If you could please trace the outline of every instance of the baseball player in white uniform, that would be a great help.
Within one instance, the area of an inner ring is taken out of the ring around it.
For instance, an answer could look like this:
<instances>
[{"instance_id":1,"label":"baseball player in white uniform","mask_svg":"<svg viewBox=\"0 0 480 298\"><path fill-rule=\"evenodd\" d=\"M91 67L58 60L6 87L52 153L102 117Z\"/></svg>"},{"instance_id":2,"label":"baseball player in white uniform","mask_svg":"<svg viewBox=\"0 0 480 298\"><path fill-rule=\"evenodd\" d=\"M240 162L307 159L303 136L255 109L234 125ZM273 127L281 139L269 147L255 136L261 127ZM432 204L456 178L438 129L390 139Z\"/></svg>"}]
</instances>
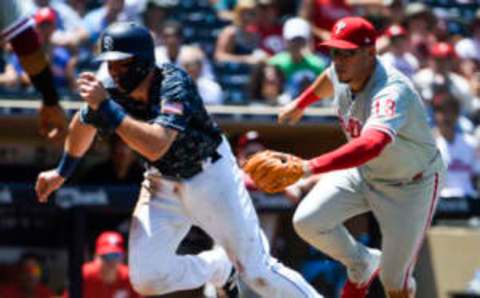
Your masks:
<instances>
[{"instance_id":1,"label":"baseball player in white uniform","mask_svg":"<svg viewBox=\"0 0 480 298\"><path fill-rule=\"evenodd\" d=\"M147 167L138 202L133 213L129 242L129 258L130 278L133 286L141 295L150 296L197 288L208 282L218 287L223 287L229 298L239 297L234 281L235 271L251 288L264 297L281 298L313 298L322 297L296 272L284 266L270 255L268 243L260 227L255 210L244 184L243 177L224 135L206 110L191 77L173 64L155 65L153 38L147 29L134 23L114 23L108 27L102 35L101 44L102 53L96 58L107 63L109 76L101 81L91 73L82 73L78 81L80 94L87 104L72 120L65 144L65 150L58 168L40 173L35 187L40 201L45 202L53 191L59 188L75 169L81 157L90 146L96 134L118 134L127 145L141 155ZM205 230L220 245L214 249L195 255L177 255L177 247L194 223Z\"/></svg>"},{"instance_id":2,"label":"baseball player in white uniform","mask_svg":"<svg viewBox=\"0 0 480 298\"><path fill-rule=\"evenodd\" d=\"M416 258L426 231L430 224L437 200L439 187L444 173L444 166L427 121L427 116L420 98L407 78L392 67L385 64L376 56L375 45L376 29L365 19L358 17L346 17L338 21L333 27L330 40L324 42L323 46L329 48L333 63L300 97L283 108L279 116L279 122L295 123L301 118L305 107L321 98L333 97L341 126L349 141L338 149L307 161L306 166L310 173L326 173L299 205L293 219L295 228L299 235L309 243L343 263L347 267L348 279L342 294L342 298L358 298L366 296L370 282L378 273L389 298L415 297L415 284L412 274ZM379 223L383 237L382 252L364 246L355 240L343 226L343 222L349 218L371 210Z\"/></svg>"},{"instance_id":3,"label":"baseball player in white uniform","mask_svg":"<svg viewBox=\"0 0 480 298\"><path fill-rule=\"evenodd\" d=\"M42 105L39 110L40 122L40 133L51 138L58 138L62 136L66 129L66 125L67 121L64 112L58 103L59 97L54 85L53 77L46 54L42 50L38 35L34 28L34 21L28 14L28 1L10 0L2 0L0 3L0 44L10 42L12 49L18 56L21 64L37 91L41 93L42 97Z\"/></svg>"}]
</instances>

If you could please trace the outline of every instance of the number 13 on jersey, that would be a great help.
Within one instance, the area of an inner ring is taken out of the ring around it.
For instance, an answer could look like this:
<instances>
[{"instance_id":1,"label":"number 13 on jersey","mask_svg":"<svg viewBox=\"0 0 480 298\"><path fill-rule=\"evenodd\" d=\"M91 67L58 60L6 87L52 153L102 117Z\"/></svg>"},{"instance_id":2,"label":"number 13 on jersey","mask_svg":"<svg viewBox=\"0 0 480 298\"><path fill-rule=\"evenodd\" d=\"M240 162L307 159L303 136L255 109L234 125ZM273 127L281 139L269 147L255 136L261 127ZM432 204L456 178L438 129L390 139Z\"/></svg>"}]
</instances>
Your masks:
<instances>
[{"instance_id":1,"label":"number 13 on jersey","mask_svg":"<svg viewBox=\"0 0 480 298\"><path fill-rule=\"evenodd\" d=\"M396 103L393 99L388 98L384 100L379 99L375 99L373 104L374 108L373 110L376 117L377 116L384 116L391 117L395 115Z\"/></svg>"}]
</instances>

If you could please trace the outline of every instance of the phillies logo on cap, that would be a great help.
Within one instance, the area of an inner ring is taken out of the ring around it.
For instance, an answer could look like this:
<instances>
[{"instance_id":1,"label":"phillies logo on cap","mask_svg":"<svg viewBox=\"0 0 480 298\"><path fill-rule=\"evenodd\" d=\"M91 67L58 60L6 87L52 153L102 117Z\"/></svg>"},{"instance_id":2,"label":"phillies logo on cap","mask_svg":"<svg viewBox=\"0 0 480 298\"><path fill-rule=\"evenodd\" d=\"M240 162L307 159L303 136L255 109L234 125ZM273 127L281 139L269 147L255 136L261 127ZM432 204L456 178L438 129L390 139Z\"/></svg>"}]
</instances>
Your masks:
<instances>
[{"instance_id":1,"label":"phillies logo on cap","mask_svg":"<svg viewBox=\"0 0 480 298\"><path fill-rule=\"evenodd\" d=\"M111 245L116 245L119 241L118 237L115 235L109 235L108 239L107 237L107 242Z\"/></svg>"},{"instance_id":2,"label":"phillies logo on cap","mask_svg":"<svg viewBox=\"0 0 480 298\"><path fill-rule=\"evenodd\" d=\"M320 46L327 47L351 50L356 49L360 47L374 45L376 37L376 31L374 26L364 18L352 16L353 17L345 17L339 20L332 28L330 39L327 40L321 43Z\"/></svg>"},{"instance_id":3,"label":"phillies logo on cap","mask_svg":"<svg viewBox=\"0 0 480 298\"><path fill-rule=\"evenodd\" d=\"M335 34L339 35L338 34L347 27L346 23L341 21L341 22L338 23L335 30Z\"/></svg>"}]
</instances>

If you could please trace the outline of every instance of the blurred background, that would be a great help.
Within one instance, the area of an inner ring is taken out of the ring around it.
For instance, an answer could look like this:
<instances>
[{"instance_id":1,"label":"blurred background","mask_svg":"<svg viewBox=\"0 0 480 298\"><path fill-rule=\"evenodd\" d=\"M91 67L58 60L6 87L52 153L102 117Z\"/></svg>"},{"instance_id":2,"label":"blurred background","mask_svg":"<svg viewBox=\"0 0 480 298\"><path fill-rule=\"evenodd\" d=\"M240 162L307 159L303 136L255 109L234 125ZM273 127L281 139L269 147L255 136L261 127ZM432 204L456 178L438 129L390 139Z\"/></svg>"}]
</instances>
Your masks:
<instances>
[{"instance_id":1,"label":"blurred background","mask_svg":"<svg viewBox=\"0 0 480 298\"><path fill-rule=\"evenodd\" d=\"M442 156L448 166L448 173L432 228L428 231L415 274L420 298L480 297L480 201L478 197L480 166L479 140L480 106L480 0L434 0L428 1L382 0L21 0L28 2L44 47L51 60L56 85L62 96L62 104L70 117L81 105L75 84L77 74L86 70L96 71L98 66L93 59L100 34L110 23L122 20L137 21L150 29L155 39L157 62L173 62L185 69L194 79L208 109L229 137L240 164L250 155L265 148L287 151L308 158L330 150L345 142L329 98L308 109L303 121L295 127L277 125L276 118L277 109L299 95L330 63L328 56L316 44L329 37L329 30L337 19L347 15L360 15L370 20L378 30L377 48L380 56L413 80L425 103ZM128 269L126 258L129 221L142 178L142 167L135 154L118 139L98 139L72 179L45 206L35 202L33 186L38 171L57 165L63 142L49 142L37 135L37 117L38 97L9 44L0 47L0 298L30 297L58 297L117 298L136 297L124 276ZM245 182L251 193L275 256L298 270L326 297L336 297L346 278L345 268L310 247L294 234L290 220L295 206L315 181L306 181L294 191L272 196L257 191L246 176ZM375 221L369 213L353 219L346 224L362 242L378 247L382 240ZM179 249L179 253L193 253L211 247L211 239L200 230L194 227ZM213 297L206 288L167 297ZM384 298L380 285L375 283L369 298ZM243 297L256 297L246 289Z\"/></svg>"}]
</instances>

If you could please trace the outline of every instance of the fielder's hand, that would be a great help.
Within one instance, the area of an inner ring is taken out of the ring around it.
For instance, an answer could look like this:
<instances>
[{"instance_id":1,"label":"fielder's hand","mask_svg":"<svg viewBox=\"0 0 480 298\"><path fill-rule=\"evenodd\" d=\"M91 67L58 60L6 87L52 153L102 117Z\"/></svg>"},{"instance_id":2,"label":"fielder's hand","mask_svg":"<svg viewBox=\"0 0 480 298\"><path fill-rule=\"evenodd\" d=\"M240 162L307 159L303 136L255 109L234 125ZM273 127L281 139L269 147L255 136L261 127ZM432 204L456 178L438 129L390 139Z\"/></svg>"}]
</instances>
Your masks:
<instances>
[{"instance_id":1,"label":"fielder's hand","mask_svg":"<svg viewBox=\"0 0 480 298\"><path fill-rule=\"evenodd\" d=\"M259 189L268 193L274 193L284 191L288 186L293 184L305 175L306 161L293 155L269 150L266 150L255 154L249 159L243 168L245 172L249 175Z\"/></svg>"},{"instance_id":2,"label":"fielder's hand","mask_svg":"<svg viewBox=\"0 0 480 298\"><path fill-rule=\"evenodd\" d=\"M54 140L62 139L65 135L67 130L67 119L64 111L59 104L53 105L42 105L39 110L39 133L42 135Z\"/></svg>"},{"instance_id":3,"label":"fielder's hand","mask_svg":"<svg viewBox=\"0 0 480 298\"><path fill-rule=\"evenodd\" d=\"M284 192L285 197L295 204L298 204L304 197L318 182L321 178L322 174L317 174L315 175L309 176L287 187Z\"/></svg>"},{"instance_id":4,"label":"fielder's hand","mask_svg":"<svg viewBox=\"0 0 480 298\"><path fill-rule=\"evenodd\" d=\"M302 117L305 111L297 106L297 101L293 101L289 103L282 107L279 113L278 120L279 123L286 123L292 125L298 123L299 121Z\"/></svg>"},{"instance_id":5,"label":"fielder's hand","mask_svg":"<svg viewBox=\"0 0 480 298\"><path fill-rule=\"evenodd\" d=\"M46 203L51 193L61 187L65 181L65 178L59 175L59 173L55 169L53 170L45 171L40 173L37 178L35 189L37 196L37 200L42 203Z\"/></svg>"},{"instance_id":6,"label":"fielder's hand","mask_svg":"<svg viewBox=\"0 0 480 298\"><path fill-rule=\"evenodd\" d=\"M95 110L99 108L97 107L106 99L108 95L102 83L97 79L93 73L89 72L82 72L77 82L78 88L80 95L89 106Z\"/></svg>"}]
</instances>

